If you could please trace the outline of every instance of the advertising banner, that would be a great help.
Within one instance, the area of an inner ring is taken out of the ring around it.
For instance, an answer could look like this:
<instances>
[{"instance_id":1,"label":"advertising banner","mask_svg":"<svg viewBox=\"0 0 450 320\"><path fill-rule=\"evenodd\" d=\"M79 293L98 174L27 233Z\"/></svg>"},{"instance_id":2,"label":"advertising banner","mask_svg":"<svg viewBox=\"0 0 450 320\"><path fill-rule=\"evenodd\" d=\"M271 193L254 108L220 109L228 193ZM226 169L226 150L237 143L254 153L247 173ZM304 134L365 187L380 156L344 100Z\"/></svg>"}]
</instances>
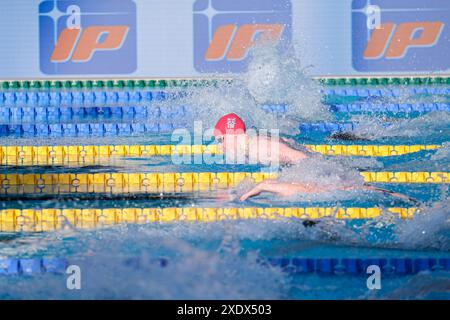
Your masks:
<instances>
[{"instance_id":1,"label":"advertising banner","mask_svg":"<svg viewBox=\"0 0 450 320\"><path fill-rule=\"evenodd\" d=\"M85 0L1 0L0 5L0 79L68 78L130 78L223 76L246 71L255 44L266 41L275 44L280 52L294 52L312 76L333 76L435 74L449 74L450 60L447 56L450 48L450 0L319 0L313 1L301 0Z\"/></svg>"}]
</instances>

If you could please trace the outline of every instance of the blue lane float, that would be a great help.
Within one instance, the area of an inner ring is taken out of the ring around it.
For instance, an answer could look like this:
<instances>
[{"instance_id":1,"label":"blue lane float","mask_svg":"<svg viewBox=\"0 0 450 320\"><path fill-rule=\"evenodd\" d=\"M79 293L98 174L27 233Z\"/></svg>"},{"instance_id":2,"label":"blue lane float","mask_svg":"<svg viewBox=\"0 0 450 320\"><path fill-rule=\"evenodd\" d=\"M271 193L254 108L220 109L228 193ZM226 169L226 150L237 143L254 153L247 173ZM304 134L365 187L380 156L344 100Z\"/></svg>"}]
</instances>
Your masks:
<instances>
[{"instance_id":1,"label":"blue lane float","mask_svg":"<svg viewBox=\"0 0 450 320\"><path fill-rule=\"evenodd\" d=\"M80 123L76 124L72 123L66 124L0 124L0 137L92 137L115 136L136 136L148 134L167 134L171 133L178 128L186 128L188 124L182 121L173 122L169 120L165 121L162 120L158 122L154 121L147 123ZM352 131L357 127L357 123L350 122L348 123L322 122L317 123L300 123L299 128L302 133L310 133L319 132L326 133Z\"/></svg>"},{"instance_id":2,"label":"blue lane float","mask_svg":"<svg viewBox=\"0 0 450 320\"><path fill-rule=\"evenodd\" d=\"M299 128L301 133L310 133L319 132L324 133L343 132L347 132L352 131L356 129L358 125L356 122L321 122L311 123L300 123ZM385 125L388 126L387 122Z\"/></svg>"},{"instance_id":3,"label":"blue lane float","mask_svg":"<svg viewBox=\"0 0 450 320\"><path fill-rule=\"evenodd\" d=\"M414 104L402 103L376 104L364 103L362 104L336 104L330 106L330 111L335 112L342 112L346 113L357 112L373 112L388 113L386 112L395 113L425 113L439 111L450 111L450 103L420 103Z\"/></svg>"},{"instance_id":4,"label":"blue lane float","mask_svg":"<svg viewBox=\"0 0 450 320\"><path fill-rule=\"evenodd\" d=\"M369 266L374 265L378 266L384 275L396 275L398 276L416 274L420 272L435 271L450 272L450 258L392 258L388 259L382 258L300 258L269 258L257 260L261 265L281 268L283 271L295 274L309 274L340 275L366 275L366 271ZM30 258L24 259L8 258L0 259L0 275L18 276L21 275L35 275L48 273L55 274L64 274L67 268L70 264L66 259L54 258ZM140 257L131 257L123 260L123 264L128 267L134 269L139 269L150 263L155 266L163 268L167 267L171 262L166 258L152 258L147 261L142 260Z\"/></svg>"},{"instance_id":5,"label":"blue lane float","mask_svg":"<svg viewBox=\"0 0 450 320\"><path fill-rule=\"evenodd\" d=\"M407 88L403 89L399 88L390 88L384 89L370 88L346 88L326 89L321 91L323 95L334 96L338 96L357 97L361 98L376 97L383 97L387 98L391 97L399 97L404 94L411 95L450 95L450 88L446 87L418 87L416 88Z\"/></svg>"},{"instance_id":6,"label":"blue lane float","mask_svg":"<svg viewBox=\"0 0 450 320\"><path fill-rule=\"evenodd\" d=\"M4 107L0 108L0 123L8 124L11 123L48 123L61 121L66 122L89 120L111 120L119 122L122 120L148 119L147 120L167 119L176 120L188 116L190 107L183 105L174 105L166 107L135 105L137 106L125 105L127 106L79 107ZM399 104L391 104L379 105L366 103L364 104L341 104L331 105L329 108L331 112L349 113L366 112L417 113L424 113L436 111L443 111L450 112L450 104L444 103ZM288 110L288 105L284 104L266 104L260 106L264 111L272 113L286 113Z\"/></svg>"},{"instance_id":7,"label":"blue lane float","mask_svg":"<svg viewBox=\"0 0 450 320\"><path fill-rule=\"evenodd\" d=\"M269 258L260 262L266 265L280 268L288 273L308 273L327 274L331 275L336 274L366 274L367 267L373 265L379 266L384 275L408 275L426 271L439 271L450 272L450 258L392 258L388 259L382 258L372 258L368 259L356 258L345 258L341 259L331 258L321 258L317 259L303 258Z\"/></svg>"},{"instance_id":8,"label":"blue lane float","mask_svg":"<svg viewBox=\"0 0 450 320\"><path fill-rule=\"evenodd\" d=\"M68 266L68 262L64 259L52 258L29 258L23 259L9 258L0 259L0 275L32 275L48 273L57 274L63 274Z\"/></svg>"},{"instance_id":9,"label":"blue lane float","mask_svg":"<svg viewBox=\"0 0 450 320\"><path fill-rule=\"evenodd\" d=\"M67 124L20 124L0 125L0 136L7 137L91 137L114 136L128 136L150 134L165 134L170 133L177 128L186 128L187 124L182 122L161 121L157 122L153 122L149 123L89 123Z\"/></svg>"},{"instance_id":10,"label":"blue lane float","mask_svg":"<svg viewBox=\"0 0 450 320\"><path fill-rule=\"evenodd\" d=\"M0 124L0 136L5 137L91 137L114 136L135 136L149 134L167 134L178 128L186 128L189 124L183 120L173 121L161 118L143 123L68 123L62 124L58 123L52 124ZM347 122L343 123L335 122L319 122L315 123L300 123L299 128L302 133L309 133L320 132L325 133L351 131L356 128L358 124L354 122Z\"/></svg>"},{"instance_id":11,"label":"blue lane float","mask_svg":"<svg viewBox=\"0 0 450 320\"><path fill-rule=\"evenodd\" d=\"M188 95L189 93L185 91L168 92L164 91L24 91L22 92L6 91L0 93L0 105L13 106L15 105L28 106L69 105L74 104L81 105L85 104L87 105L96 103L100 104L119 103L134 103L158 101L164 101L172 99L179 99Z\"/></svg>"},{"instance_id":12,"label":"blue lane float","mask_svg":"<svg viewBox=\"0 0 450 320\"><path fill-rule=\"evenodd\" d=\"M363 112L396 113L426 113L436 111L443 111L450 112L450 103L418 103L414 104L404 103L389 103L385 104L363 103L355 103L351 104L332 104L328 107L331 112L351 113ZM285 113L289 111L289 106L285 104L265 104L260 106L264 111L272 113Z\"/></svg>"},{"instance_id":13,"label":"blue lane float","mask_svg":"<svg viewBox=\"0 0 450 320\"><path fill-rule=\"evenodd\" d=\"M153 120L164 119L176 120L187 116L187 107L182 105L172 106L165 108L161 108L157 106L144 106L130 106L80 107L0 107L0 123L10 124L11 123L37 123L44 124L61 121L67 123L72 121L93 120L116 120L114 121L141 119Z\"/></svg>"},{"instance_id":14,"label":"blue lane float","mask_svg":"<svg viewBox=\"0 0 450 320\"><path fill-rule=\"evenodd\" d=\"M122 91L118 90L104 91L66 91L62 90L54 91L48 91L31 90L29 91L4 91L0 92L0 105L19 105L40 106L66 104L87 104L98 103L102 104L115 103L133 103L157 101L163 101L171 99L178 99L190 95L189 91L154 91L142 90ZM450 95L450 88L446 87L418 87L403 89L397 88L387 89L365 88L341 88L321 90L321 93L327 96L340 96L364 98L379 97L399 97L403 94L416 95Z\"/></svg>"}]
</instances>

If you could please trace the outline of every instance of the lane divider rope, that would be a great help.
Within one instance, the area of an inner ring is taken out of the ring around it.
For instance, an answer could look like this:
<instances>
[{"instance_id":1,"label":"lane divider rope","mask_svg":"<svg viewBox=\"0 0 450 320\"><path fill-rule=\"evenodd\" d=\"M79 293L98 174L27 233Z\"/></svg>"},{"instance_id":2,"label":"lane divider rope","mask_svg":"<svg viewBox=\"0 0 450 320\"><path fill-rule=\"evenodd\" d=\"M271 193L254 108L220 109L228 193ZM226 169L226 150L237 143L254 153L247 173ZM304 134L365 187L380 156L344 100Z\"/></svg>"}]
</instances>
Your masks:
<instances>
[{"instance_id":1,"label":"lane divider rope","mask_svg":"<svg viewBox=\"0 0 450 320\"><path fill-rule=\"evenodd\" d=\"M277 267L282 269L282 271L294 274L311 274L313 273L331 275L362 275L367 276L367 268L372 265L379 266L384 275L394 275L399 276L413 274L426 271L450 271L450 258L423 257L419 258L407 258L403 257L397 258L343 258L339 257L333 258L316 258L298 257L284 258L271 257L258 259L258 263L267 267ZM67 259L57 258L15 258L8 257L0 259L0 276L24 276L48 274L57 274L61 275L65 274L67 268L71 263ZM143 259L140 257L127 257L122 261L125 266L138 269L143 265L150 263L163 268L174 262L166 258L159 258Z\"/></svg>"},{"instance_id":2,"label":"lane divider rope","mask_svg":"<svg viewBox=\"0 0 450 320\"><path fill-rule=\"evenodd\" d=\"M69 263L66 259L54 258L10 258L0 258L0 276L5 275L13 276L26 275L32 275L48 273L49 274L64 274Z\"/></svg>"},{"instance_id":3,"label":"lane divider rope","mask_svg":"<svg viewBox=\"0 0 450 320\"><path fill-rule=\"evenodd\" d=\"M352 88L326 89L321 92L326 95L337 96L358 97L362 98L375 97L399 97L403 94L414 95L450 95L450 88L446 87L434 87L426 88L422 87L414 88L408 88L405 90L401 90L398 88L378 88L374 89L362 88L356 88L350 87Z\"/></svg>"},{"instance_id":4,"label":"lane divider rope","mask_svg":"<svg viewBox=\"0 0 450 320\"><path fill-rule=\"evenodd\" d=\"M136 87L141 88L148 87L153 88L157 87L161 88L172 87L189 87L216 86L222 84L231 83L233 79L223 78L193 79L188 78L184 79L91 79L87 80L77 79L55 80L5 80L1 82L2 89L27 89L31 88L38 89L51 89L92 88L126 88L132 88ZM324 85L333 86L352 85L350 86L363 85L377 86L380 85L433 85L450 84L450 77L442 76L417 76L405 77L373 76L371 77L316 77L315 79L320 83Z\"/></svg>"},{"instance_id":5,"label":"lane divider rope","mask_svg":"<svg viewBox=\"0 0 450 320\"><path fill-rule=\"evenodd\" d=\"M366 103L337 104L331 104L328 109L332 112L341 113L356 113L360 112L369 113L404 113L408 114L415 113L424 113L442 111L450 112L450 103L389 103L381 104L364 102ZM264 111L274 113L285 113L289 111L289 106L285 104L265 104L260 106Z\"/></svg>"},{"instance_id":6,"label":"lane divider rope","mask_svg":"<svg viewBox=\"0 0 450 320\"><path fill-rule=\"evenodd\" d=\"M143 123L124 122L118 123L114 122L94 123L66 123L62 124L58 123L50 124L0 124L0 136L9 137L92 137L115 136L134 136L148 134L158 134L171 133L178 128L186 128L187 123L180 120L174 121L170 119L159 119L154 121ZM313 123L309 122L303 123L299 123L299 128L302 133L325 132L323 133L350 131L355 130L359 124L358 122L328 122L322 121ZM391 123L384 123L387 128Z\"/></svg>"},{"instance_id":7,"label":"lane divider rope","mask_svg":"<svg viewBox=\"0 0 450 320\"><path fill-rule=\"evenodd\" d=\"M44 146L0 146L0 164L4 165L35 164L54 164L75 162L78 163L95 163L95 160L102 160L113 157L133 157L164 156L179 155L222 154L217 145L212 144L208 145L84 145L66 145ZM428 150L435 150L441 147L440 145L330 145L326 144L314 145L303 145L311 151L327 155L348 156L364 156L377 157L398 156Z\"/></svg>"},{"instance_id":8,"label":"lane divider rope","mask_svg":"<svg viewBox=\"0 0 450 320\"><path fill-rule=\"evenodd\" d=\"M229 220L270 219L290 218L305 219L318 219L326 217L333 217L337 219L370 219L378 217L385 212L397 215L403 219L412 218L418 209L413 207L408 208L396 207L385 208L373 207L349 207L345 208L339 207L241 207L217 208L211 207L207 208L195 207L171 207L167 208L88 208L78 209L68 208L60 209L56 208L40 209L0 209L0 232L40 232L61 229L68 225L78 228L87 229L124 223L138 224L153 223L196 222L211 222Z\"/></svg>"},{"instance_id":9,"label":"lane divider rope","mask_svg":"<svg viewBox=\"0 0 450 320\"><path fill-rule=\"evenodd\" d=\"M46 173L40 174L30 173L20 174L12 173L0 174L0 196L28 194L74 194L81 193L120 194L143 193L172 193L214 190L234 187L247 178L256 184L266 179L277 177L277 173L255 172L184 172L162 173L143 173ZM450 184L450 172L360 172L366 183L393 183Z\"/></svg>"},{"instance_id":10,"label":"lane divider rope","mask_svg":"<svg viewBox=\"0 0 450 320\"><path fill-rule=\"evenodd\" d=\"M155 101L175 100L189 95L189 91L144 91L140 90L124 91L110 91L4 91L0 91L0 105L13 106L42 107L51 106L56 107L62 104L68 106L74 105L83 106L89 106L96 103L102 104L127 103L146 103ZM333 96L339 96L365 98L381 97L390 98L394 98L399 97L403 94L416 95L450 95L450 88L446 87L425 87L409 88L403 91L397 88L360 88L350 87L352 88L329 89L321 90L321 93L328 97Z\"/></svg>"},{"instance_id":11,"label":"lane divider rope","mask_svg":"<svg viewBox=\"0 0 450 320\"><path fill-rule=\"evenodd\" d=\"M291 273L320 273L332 275L346 274L361 275L367 276L367 268L372 265L378 265L385 275L403 275L414 274L425 271L450 271L450 258L311 258L295 257L293 258L270 258L261 261L263 264L280 268L284 271Z\"/></svg>"}]
</instances>

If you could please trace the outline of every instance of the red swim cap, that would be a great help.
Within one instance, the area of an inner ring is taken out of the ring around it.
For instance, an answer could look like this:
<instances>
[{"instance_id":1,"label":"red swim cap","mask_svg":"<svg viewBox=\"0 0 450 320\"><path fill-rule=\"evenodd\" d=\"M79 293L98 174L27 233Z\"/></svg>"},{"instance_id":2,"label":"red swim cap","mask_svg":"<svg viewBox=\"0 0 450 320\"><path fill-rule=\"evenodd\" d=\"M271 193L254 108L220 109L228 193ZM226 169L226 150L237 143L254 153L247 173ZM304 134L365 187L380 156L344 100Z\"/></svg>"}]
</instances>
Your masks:
<instances>
[{"instance_id":1,"label":"red swim cap","mask_svg":"<svg viewBox=\"0 0 450 320\"><path fill-rule=\"evenodd\" d=\"M230 113L221 117L215 126L214 133L215 136L229 134L241 134L245 133L246 129L245 123L244 122L239 116L234 113Z\"/></svg>"}]
</instances>

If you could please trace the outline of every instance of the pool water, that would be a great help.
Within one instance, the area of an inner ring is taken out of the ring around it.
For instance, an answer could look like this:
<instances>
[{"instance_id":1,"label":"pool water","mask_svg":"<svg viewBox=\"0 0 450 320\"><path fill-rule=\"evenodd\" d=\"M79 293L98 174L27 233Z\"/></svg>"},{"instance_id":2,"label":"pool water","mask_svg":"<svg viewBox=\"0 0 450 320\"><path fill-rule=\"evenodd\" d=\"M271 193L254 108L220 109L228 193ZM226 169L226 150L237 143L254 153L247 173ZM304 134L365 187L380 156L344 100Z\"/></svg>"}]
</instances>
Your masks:
<instances>
[{"instance_id":1,"label":"pool water","mask_svg":"<svg viewBox=\"0 0 450 320\"><path fill-rule=\"evenodd\" d=\"M333 215L319 218L317 224L311 225L296 217L265 216L255 219L224 218L209 222L191 221L103 224L98 220L82 226L66 220L59 229L41 232L31 227L7 231L4 221L0 235L0 299L120 299L450 299L450 258L449 193L448 182L414 183L376 182L372 185L407 195L400 198L387 193L363 191L332 191L322 194L284 198L265 193L241 202L238 196L254 184L247 179L230 188L207 188L186 191L92 192L79 190L36 188L28 192L3 187L0 197L0 209L24 209L181 208L380 208L381 216L364 219L339 219ZM249 127L280 130L281 136L298 145L434 145L438 147L398 155L374 156L325 155L312 152L314 159L303 165L270 169L287 181L313 179L340 184L346 179L361 184L360 172L450 172L450 93L447 85L413 86L382 86L326 87L294 74L297 85L277 91L248 74L234 83L202 88L128 89L88 89L50 89L8 90L3 93L16 93L15 100L4 99L1 109L9 108L0 125L2 146L113 145L171 145L179 143L170 135L176 128L186 128L193 134L196 121L202 121L202 130L210 128L223 113L236 112L248 121ZM199 163L175 164L171 155L111 156L90 161L28 163L2 159L0 174L69 174L193 172L266 172L267 166L252 164L204 164L200 154ZM70 265L79 266L81 271L81 290L68 290L65 270ZM368 265L378 265L381 270L381 289L368 289ZM388 210L392 208L416 208L414 218L404 219ZM334 131L352 132L351 139L333 138ZM36 94L41 100L20 101L23 94ZM67 126L60 130L62 124L78 124L74 135ZM69 102L61 100L69 91L72 95ZM81 90L85 100L75 100ZM143 100L148 91L153 99ZM91 124L102 123L101 130ZM99 99L87 100L92 94ZM186 144L199 144L193 140Z\"/></svg>"}]
</instances>

